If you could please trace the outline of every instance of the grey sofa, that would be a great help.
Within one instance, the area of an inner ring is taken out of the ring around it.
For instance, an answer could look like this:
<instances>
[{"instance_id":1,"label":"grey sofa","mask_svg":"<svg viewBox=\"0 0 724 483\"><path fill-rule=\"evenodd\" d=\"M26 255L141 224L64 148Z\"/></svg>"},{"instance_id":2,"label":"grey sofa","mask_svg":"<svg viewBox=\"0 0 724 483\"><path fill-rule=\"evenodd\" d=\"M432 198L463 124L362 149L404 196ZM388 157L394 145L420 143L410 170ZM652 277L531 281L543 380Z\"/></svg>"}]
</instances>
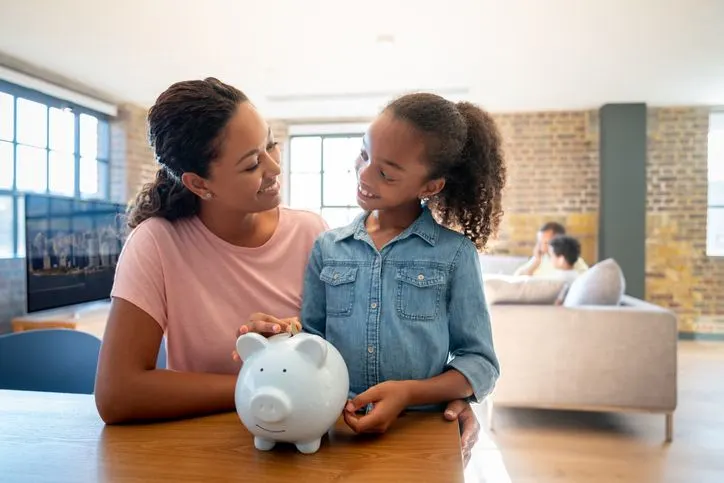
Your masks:
<instances>
[{"instance_id":1,"label":"grey sofa","mask_svg":"<svg viewBox=\"0 0 724 483\"><path fill-rule=\"evenodd\" d=\"M673 415L677 405L677 347L678 335L677 318L671 311L635 298L624 296L619 306L592 306L568 307L552 305L496 304L490 305L494 343L501 365L501 376L492 395L488 399L488 425L492 429L494 407L498 406L590 411L659 413L665 416L666 440L671 441L673 434Z\"/></svg>"}]
</instances>

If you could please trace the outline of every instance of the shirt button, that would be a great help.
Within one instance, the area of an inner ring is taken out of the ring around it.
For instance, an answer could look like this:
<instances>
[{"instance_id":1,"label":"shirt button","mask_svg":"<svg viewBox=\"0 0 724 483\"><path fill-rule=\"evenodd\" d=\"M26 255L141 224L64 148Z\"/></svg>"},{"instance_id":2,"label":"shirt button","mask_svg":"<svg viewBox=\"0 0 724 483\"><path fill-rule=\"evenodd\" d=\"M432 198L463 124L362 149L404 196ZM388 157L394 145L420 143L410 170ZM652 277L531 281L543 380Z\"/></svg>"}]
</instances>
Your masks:
<instances>
[{"instance_id":1,"label":"shirt button","mask_svg":"<svg viewBox=\"0 0 724 483\"><path fill-rule=\"evenodd\" d=\"M368 346L367 351L368 349L368 353L372 354L374 351L374 347L372 346Z\"/></svg>"},{"instance_id":2,"label":"shirt button","mask_svg":"<svg viewBox=\"0 0 724 483\"><path fill-rule=\"evenodd\" d=\"M334 272L333 279L335 279L335 280L339 278L339 276L336 272L335 274Z\"/></svg>"},{"instance_id":3,"label":"shirt button","mask_svg":"<svg viewBox=\"0 0 724 483\"><path fill-rule=\"evenodd\" d=\"M374 309L378 308L377 307L377 303L372 302L374 303L371 304L371 308Z\"/></svg>"},{"instance_id":4,"label":"shirt button","mask_svg":"<svg viewBox=\"0 0 724 483\"><path fill-rule=\"evenodd\" d=\"M425 279L423 278L425 278L423 274L419 274L417 278L421 281Z\"/></svg>"}]
</instances>

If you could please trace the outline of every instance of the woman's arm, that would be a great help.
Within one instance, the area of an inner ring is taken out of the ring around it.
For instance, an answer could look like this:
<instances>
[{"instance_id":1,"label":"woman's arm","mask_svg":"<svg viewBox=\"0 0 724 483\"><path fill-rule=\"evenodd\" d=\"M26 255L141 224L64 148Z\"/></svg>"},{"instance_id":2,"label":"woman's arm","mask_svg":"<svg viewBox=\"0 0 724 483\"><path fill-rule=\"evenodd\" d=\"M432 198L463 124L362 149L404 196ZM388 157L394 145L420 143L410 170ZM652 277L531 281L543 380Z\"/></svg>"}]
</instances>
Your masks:
<instances>
[{"instance_id":1,"label":"woman's arm","mask_svg":"<svg viewBox=\"0 0 724 483\"><path fill-rule=\"evenodd\" d=\"M156 369L156 360L163 333L159 325L150 315L126 300L114 297L100 353L95 392L95 400L100 416L106 423L111 424L149 420L171 419L198 416L211 413L235 410L234 398L236 376L228 375L185 373Z\"/></svg>"}]
</instances>

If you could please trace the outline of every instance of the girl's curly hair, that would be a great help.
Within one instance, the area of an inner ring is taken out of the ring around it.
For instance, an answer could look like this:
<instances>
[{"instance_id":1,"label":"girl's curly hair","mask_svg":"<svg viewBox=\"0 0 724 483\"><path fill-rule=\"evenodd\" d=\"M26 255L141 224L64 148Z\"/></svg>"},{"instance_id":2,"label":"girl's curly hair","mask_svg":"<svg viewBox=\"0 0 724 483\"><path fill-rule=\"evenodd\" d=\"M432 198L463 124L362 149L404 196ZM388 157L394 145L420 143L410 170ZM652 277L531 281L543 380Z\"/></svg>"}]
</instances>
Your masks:
<instances>
[{"instance_id":1,"label":"girl's curly hair","mask_svg":"<svg viewBox=\"0 0 724 483\"><path fill-rule=\"evenodd\" d=\"M495 122L489 114L472 103L466 102L455 103L432 93L414 93L397 98L384 108L397 118L406 121L425 137L427 159L430 164L430 179L444 178L446 182L442 191L428 201L428 205L435 216L444 226L459 231L473 242L478 250L483 250L491 237L496 235L503 215L502 202L502 192L506 182L506 171L501 138Z\"/></svg>"}]
</instances>

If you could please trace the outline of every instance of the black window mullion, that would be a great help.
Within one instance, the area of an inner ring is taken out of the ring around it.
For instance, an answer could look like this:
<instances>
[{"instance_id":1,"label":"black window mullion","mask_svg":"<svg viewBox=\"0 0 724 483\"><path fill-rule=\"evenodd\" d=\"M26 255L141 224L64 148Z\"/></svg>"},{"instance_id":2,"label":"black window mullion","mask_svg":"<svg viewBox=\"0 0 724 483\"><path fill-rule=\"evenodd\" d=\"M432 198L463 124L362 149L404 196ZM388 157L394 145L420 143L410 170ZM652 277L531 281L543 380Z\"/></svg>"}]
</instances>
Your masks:
<instances>
[{"instance_id":1,"label":"black window mullion","mask_svg":"<svg viewBox=\"0 0 724 483\"><path fill-rule=\"evenodd\" d=\"M74 180L74 197L81 199L80 186L80 147L80 113L74 110L74 158L74 169L75 173Z\"/></svg>"},{"instance_id":2,"label":"black window mullion","mask_svg":"<svg viewBox=\"0 0 724 483\"><path fill-rule=\"evenodd\" d=\"M17 96L13 95L13 110L12 131L13 167L13 177L11 190L13 202L13 228L13 251L16 256L19 252L19 235L17 226L18 214L17 170L18 163L17 162Z\"/></svg>"},{"instance_id":3,"label":"black window mullion","mask_svg":"<svg viewBox=\"0 0 724 483\"><path fill-rule=\"evenodd\" d=\"M46 114L46 161L46 194L50 196L50 165L49 161L50 145L50 105L45 104Z\"/></svg>"},{"instance_id":4,"label":"black window mullion","mask_svg":"<svg viewBox=\"0 0 724 483\"><path fill-rule=\"evenodd\" d=\"M327 137L323 135L320 138L321 147L320 145L320 153L321 157L320 164L320 216L325 208L324 190L325 156L325 141Z\"/></svg>"}]
</instances>

